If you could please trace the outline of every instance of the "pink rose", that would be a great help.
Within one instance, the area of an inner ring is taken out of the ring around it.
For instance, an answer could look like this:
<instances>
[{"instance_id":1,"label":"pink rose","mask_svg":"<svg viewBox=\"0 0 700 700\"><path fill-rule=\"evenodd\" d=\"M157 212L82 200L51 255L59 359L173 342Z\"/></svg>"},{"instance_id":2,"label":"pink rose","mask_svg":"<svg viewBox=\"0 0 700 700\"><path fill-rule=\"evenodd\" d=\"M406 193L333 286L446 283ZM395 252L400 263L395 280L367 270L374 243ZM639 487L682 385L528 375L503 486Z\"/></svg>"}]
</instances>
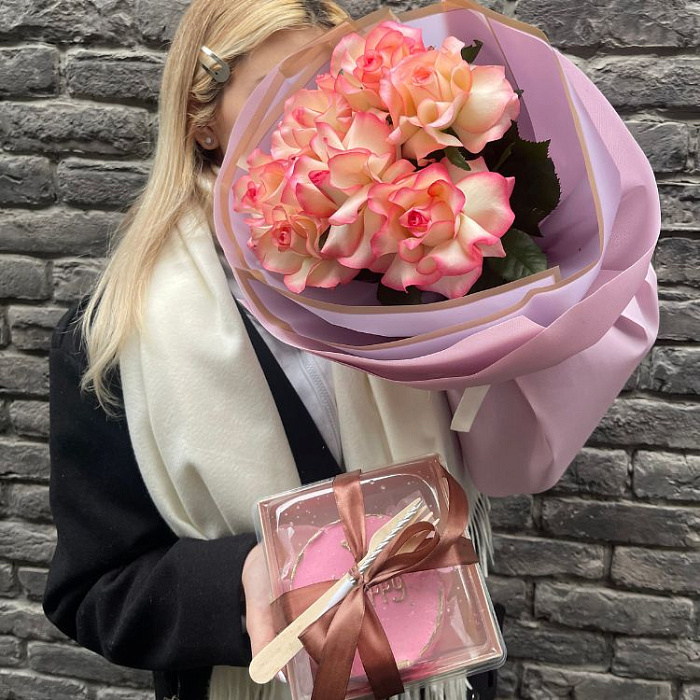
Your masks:
<instances>
[{"instance_id":1,"label":"pink rose","mask_svg":"<svg viewBox=\"0 0 700 700\"><path fill-rule=\"evenodd\" d=\"M367 111L371 109L386 109L379 94L380 81L386 71L399 63L403 58L414 53L425 51L421 31L394 21L385 21L373 28L365 38L354 32L343 37L334 50L331 59L330 72L317 77L317 85L325 90L332 90L344 95L356 111Z\"/></svg>"},{"instance_id":2,"label":"pink rose","mask_svg":"<svg viewBox=\"0 0 700 700\"><path fill-rule=\"evenodd\" d=\"M310 143L313 155L302 156L294 165L290 178L290 185L305 212L327 219L331 226L323 250L324 255L334 256L344 265L357 269L365 268L375 259L368 240L380 224L377 217L366 209L368 192L375 183L391 180L414 169L410 162L396 159L396 147L386 142L391 129L384 121L370 112L357 112L346 134L343 138L327 124L319 122L319 133Z\"/></svg>"},{"instance_id":3,"label":"pink rose","mask_svg":"<svg viewBox=\"0 0 700 700\"><path fill-rule=\"evenodd\" d=\"M234 184L234 210L251 215L245 219L251 228L251 236L248 241L248 245L266 270L284 275L284 282L291 291L300 292L307 286L332 287L348 281L358 274L358 270L345 267L331 256L321 251L321 236L329 227L327 219L317 213L305 211L297 199L294 190L290 185L293 175L294 160L276 160L256 149L248 158L249 172Z\"/></svg>"},{"instance_id":4,"label":"pink rose","mask_svg":"<svg viewBox=\"0 0 700 700\"><path fill-rule=\"evenodd\" d=\"M440 48L408 56L386 74L380 83L380 93L389 110L394 128L390 138L391 142L402 146L404 156L418 160L420 165L426 155L445 146L465 146L472 154L481 151L487 142L501 138L519 113L520 105L518 97L507 80L502 66L472 66L463 60L460 53L465 44L454 37L447 37ZM454 130L458 138L443 132L449 127Z\"/></svg>"},{"instance_id":5,"label":"pink rose","mask_svg":"<svg viewBox=\"0 0 700 700\"><path fill-rule=\"evenodd\" d=\"M352 111L347 101L339 93L315 90L301 90L285 101L284 115L277 128L273 133L271 139L271 153L274 158L283 159L306 152L310 142L317 132L316 120L329 124L337 132L344 135L350 125Z\"/></svg>"},{"instance_id":6,"label":"pink rose","mask_svg":"<svg viewBox=\"0 0 700 700\"><path fill-rule=\"evenodd\" d=\"M368 207L382 218L382 226L371 239L372 249L377 258L370 269L384 273L382 283L394 289L405 290L410 284L426 291L436 291L451 299L464 296L481 274L483 256L505 257L500 238L512 225L514 215L508 203L515 179L479 169L484 166L481 160L475 163L475 169L454 184L444 163L437 163L387 183L374 185L369 194Z\"/></svg>"},{"instance_id":7,"label":"pink rose","mask_svg":"<svg viewBox=\"0 0 700 700\"><path fill-rule=\"evenodd\" d=\"M264 205L275 204L279 202L287 180L289 165L286 160L275 159L256 148L248 157L247 162L249 169L248 174L238 179L234 185L234 192L235 198L234 209L239 212L260 216Z\"/></svg>"},{"instance_id":8,"label":"pink rose","mask_svg":"<svg viewBox=\"0 0 700 700\"><path fill-rule=\"evenodd\" d=\"M335 259L325 257L320 250L320 238L324 230L325 225L322 221L292 207L280 205L265 211L265 216L251 225L252 235L248 242L248 247L253 251L263 267L268 271L284 274L284 284L293 292L300 293L308 286L331 288L348 282L358 274L358 270L346 268Z\"/></svg>"}]
</instances>

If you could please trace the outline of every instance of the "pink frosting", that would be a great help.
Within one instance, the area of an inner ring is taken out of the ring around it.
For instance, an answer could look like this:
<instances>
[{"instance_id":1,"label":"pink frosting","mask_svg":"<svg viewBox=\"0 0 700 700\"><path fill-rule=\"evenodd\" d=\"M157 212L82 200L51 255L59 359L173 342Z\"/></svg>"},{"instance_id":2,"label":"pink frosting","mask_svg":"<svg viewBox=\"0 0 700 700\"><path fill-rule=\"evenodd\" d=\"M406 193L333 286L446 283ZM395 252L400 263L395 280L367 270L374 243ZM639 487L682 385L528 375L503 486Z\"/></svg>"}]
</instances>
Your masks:
<instances>
[{"instance_id":1,"label":"pink frosting","mask_svg":"<svg viewBox=\"0 0 700 700\"><path fill-rule=\"evenodd\" d=\"M444 603L443 584L438 571L428 570L398 576L372 589L370 598L384 629L399 667L410 665L419 659L433 639L441 621ZM293 574L293 589L320 581L339 578L350 569L354 561L349 549L343 545L345 537L342 525L338 522L321 529L307 544ZM371 536L390 516L370 515L366 517L367 539ZM352 677L364 676L363 667L357 653L352 668Z\"/></svg>"}]
</instances>

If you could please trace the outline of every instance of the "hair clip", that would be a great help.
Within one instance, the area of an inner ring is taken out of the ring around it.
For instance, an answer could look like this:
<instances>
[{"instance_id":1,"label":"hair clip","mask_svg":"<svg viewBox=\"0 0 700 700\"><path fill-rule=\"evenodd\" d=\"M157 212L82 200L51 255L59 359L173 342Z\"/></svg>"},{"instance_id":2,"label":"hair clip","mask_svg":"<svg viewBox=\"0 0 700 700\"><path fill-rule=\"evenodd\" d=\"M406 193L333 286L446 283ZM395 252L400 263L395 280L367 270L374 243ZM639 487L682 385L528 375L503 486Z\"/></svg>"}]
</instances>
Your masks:
<instances>
[{"instance_id":1,"label":"hair clip","mask_svg":"<svg viewBox=\"0 0 700 700\"><path fill-rule=\"evenodd\" d=\"M213 52L211 49L204 45L202 45L201 50L214 60L217 67L213 68L206 64L205 64L200 57L199 61L206 71L218 82L223 83L230 77L230 70L229 65Z\"/></svg>"}]
</instances>

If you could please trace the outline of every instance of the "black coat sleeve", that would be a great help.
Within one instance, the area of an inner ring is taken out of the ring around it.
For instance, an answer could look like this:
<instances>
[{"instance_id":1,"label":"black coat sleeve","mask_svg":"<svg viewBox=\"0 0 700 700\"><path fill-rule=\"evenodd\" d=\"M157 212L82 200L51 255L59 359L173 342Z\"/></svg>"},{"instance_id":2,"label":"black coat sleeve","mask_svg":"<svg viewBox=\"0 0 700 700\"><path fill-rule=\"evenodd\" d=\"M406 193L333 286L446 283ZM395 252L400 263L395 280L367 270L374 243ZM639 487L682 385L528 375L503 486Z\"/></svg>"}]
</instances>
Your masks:
<instances>
[{"instance_id":1,"label":"black coat sleeve","mask_svg":"<svg viewBox=\"0 0 700 700\"><path fill-rule=\"evenodd\" d=\"M43 610L50 621L67 636L116 664L157 671L220 665L245 666L251 662L250 640L240 617L244 609L241 579L243 561L257 540L252 532L208 540L176 536L159 513L148 492L135 459L125 419L108 418L91 392L81 394L78 383L85 366L85 356L70 323L83 300L67 311L54 330L49 362L50 392L50 505L58 536L43 599ZM122 397L118 382L111 384Z\"/></svg>"}]
</instances>

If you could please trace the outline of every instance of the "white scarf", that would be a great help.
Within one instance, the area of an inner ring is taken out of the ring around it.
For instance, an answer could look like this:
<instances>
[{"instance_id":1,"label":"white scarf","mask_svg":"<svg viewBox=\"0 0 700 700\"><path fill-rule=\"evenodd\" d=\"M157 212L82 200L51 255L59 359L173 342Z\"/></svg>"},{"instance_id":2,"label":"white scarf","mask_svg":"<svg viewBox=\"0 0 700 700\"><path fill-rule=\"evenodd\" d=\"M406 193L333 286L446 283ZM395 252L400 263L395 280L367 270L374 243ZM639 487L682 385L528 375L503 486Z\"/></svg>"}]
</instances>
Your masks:
<instances>
[{"instance_id":1,"label":"white scarf","mask_svg":"<svg viewBox=\"0 0 700 700\"><path fill-rule=\"evenodd\" d=\"M143 333L133 333L120 356L120 369L129 433L143 479L160 514L178 536L210 539L253 530L252 513L256 500L300 485L300 479L279 414L221 266L206 216L199 210L190 210L176 226L156 262L145 302ZM333 373L339 417L342 447L346 469L369 470L402 460L437 452L470 496L471 532L484 564L490 547L487 499L476 492L464 466L456 434L449 429L452 415L444 392L424 391L381 379L334 362ZM261 687L250 680L245 667L213 666L208 700L289 700L288 686L275 680ZM428 687L427 700L464 700L466 683L460 679ZM418 697L415 691L404 697Z\"/></svg>"}]
</instances>

